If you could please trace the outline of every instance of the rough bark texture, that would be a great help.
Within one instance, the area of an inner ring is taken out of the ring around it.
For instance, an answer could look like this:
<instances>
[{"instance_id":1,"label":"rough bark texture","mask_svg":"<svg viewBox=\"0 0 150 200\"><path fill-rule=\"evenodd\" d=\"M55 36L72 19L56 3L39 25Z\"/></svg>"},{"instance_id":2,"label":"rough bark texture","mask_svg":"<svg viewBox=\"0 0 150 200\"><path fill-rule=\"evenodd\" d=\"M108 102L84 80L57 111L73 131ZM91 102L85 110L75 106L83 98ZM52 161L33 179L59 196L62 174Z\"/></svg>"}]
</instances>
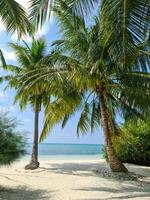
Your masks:
<instances>
[{"instance_id":1,"label":"rough bark texture","mask_svg":"<svg viewBox=\"0 0 150 200\"><path fill-rule=\"evenodd\" d=\"M33 170L38 168L40 163L38 161L38 130L39 114L39 107L38 100L36 100L35 111L34 127L34 138L32 150L31 161L28 165L25 166L26 171L27 170L30 169L28 170Z\"/></svg>"},{"instance_id":2,"label":"rough bark texture","mask_svg":"<svg viewBox=\"0 0 150 200\"><path fill-rule=\"evenodd\" d=\"M103 85L101 84L99 87L98 91L100 100L100 107L102 123L104 134L105 142L108 156L108 160L110 167L113 172L127 172L127 170L126 168L117 157L114 149L112 143L110 130L109 125L108 115L106 106L105 102L104 93L105 89Z\"/></svg>"}]
</instances>

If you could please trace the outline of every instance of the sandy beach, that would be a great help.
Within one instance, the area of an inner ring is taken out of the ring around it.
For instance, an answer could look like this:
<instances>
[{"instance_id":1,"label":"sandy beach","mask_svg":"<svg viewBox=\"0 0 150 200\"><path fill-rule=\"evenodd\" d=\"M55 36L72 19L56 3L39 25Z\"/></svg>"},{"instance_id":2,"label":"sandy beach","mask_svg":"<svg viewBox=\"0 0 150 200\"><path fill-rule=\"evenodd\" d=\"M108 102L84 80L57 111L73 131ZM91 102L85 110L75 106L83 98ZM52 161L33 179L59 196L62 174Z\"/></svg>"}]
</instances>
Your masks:
<instances>
[{"instance_id":1,"label":"sandy beach","mask_svg":"<svg viewBox=\"0 0 150 200\"><path fill-rule=\"evenodd\" d=\"M126 165L131 172L135 172L140 175L143 175L137 181L133 180L119 180L115 178L102 176L98 171L108 169L106 162L102 159L100 160L42 160L41 164L39 169L34 171L25 171L23 168L26 162L27 161L20 161L15 163L9 167L0 167L0 200L112 200L123 199L150 200L150 168L133 165Z\"/></svg>"}]
</instances>

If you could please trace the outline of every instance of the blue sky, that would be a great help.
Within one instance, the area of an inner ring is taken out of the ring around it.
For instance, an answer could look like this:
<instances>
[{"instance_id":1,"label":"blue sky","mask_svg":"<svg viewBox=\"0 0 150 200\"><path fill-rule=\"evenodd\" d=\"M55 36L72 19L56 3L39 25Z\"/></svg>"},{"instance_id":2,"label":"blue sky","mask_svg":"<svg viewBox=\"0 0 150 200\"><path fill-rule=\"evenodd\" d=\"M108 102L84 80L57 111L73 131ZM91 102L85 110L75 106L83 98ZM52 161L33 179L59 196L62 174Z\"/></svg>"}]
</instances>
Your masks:
<instances>
[{"instance_id":1,"label":"blue sky","mask_svg":"<svg viewBox=\"0 0 150 200\"><path fill-rule=\"evenodd\" d=\"M91 134L90 129L89 131L86 135L82 135L79 137L77 137L76 132L76 126L79 115L77 114L73 117L72 117L67 126L62 130L60 126L61 125L58 125L53 129L51 133L44 142L49 143L77 143L98 144L103 143L103 139L102 132L101 128L100 128L96 130ZM26 132L25 134L28 139L29 142L32 142L33 134L34 113L33 112L29 105L24 111L25 112L21 112L18 105L14 105L13 102L15 91L13 90L9 90L4 92L3 89L5 86L5 84L1 84L0 87L0 112L5 112L9 111L11 114L13 116L20 120L22 125L18 128ZM11 49L9 47L8 43L11 42L17 42L17 38L15 35L11 36L9 35L5 32L5 28L3 26L1 21L0 24L0 47L2 50L8 63L12 64L16 64L16 61L15 56ZM46 24L43 28L43 29L38 31L37 36L38 37L43 37L46 39L47 43L47 49L49 49L50 45L54 40L59 38L60 36L57 25L54 19L54 17L52 17L51 21ZM40 130L42 129L43 119L43 112L41 112L40 115ZM27 0L16 0L21 4L26 7L27 5ZM30 43L31 42L30 38L26 37L25 40ZM0 68L0 74L3 74L3 72Z\"/></svg>"}]
</instances>

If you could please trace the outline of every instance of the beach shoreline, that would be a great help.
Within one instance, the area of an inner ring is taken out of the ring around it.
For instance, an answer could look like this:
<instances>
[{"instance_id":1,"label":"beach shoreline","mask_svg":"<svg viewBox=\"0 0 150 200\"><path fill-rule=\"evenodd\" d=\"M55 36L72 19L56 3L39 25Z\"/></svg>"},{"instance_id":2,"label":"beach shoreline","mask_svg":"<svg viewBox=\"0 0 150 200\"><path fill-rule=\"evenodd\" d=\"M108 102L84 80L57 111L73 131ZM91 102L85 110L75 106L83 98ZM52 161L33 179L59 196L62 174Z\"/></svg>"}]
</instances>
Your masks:
<instances>
[{"instance_id":1,"label":"beach shoreline","mask_svg":"<svg viewBox=\"0 0 150 200\"><path fill-rule=\"evenodd\" d=\"M18 161L11 165L7 167L5 166L0 168L0 187L3 189L0 189L0 200L56 200L82 200L121 199L130 199L143 200L149 199L150 193L150 167L148 167L133 165L128 164L126 165L130 172L134 172L144 177L137 181L125 180L120 180L113 178L104 177L99 174L99 170L109 170L108 166L104 159L79 159L63 159L59 160L57 159L53 160L49 159L48 160L42 159L40 163L40 168L36 170L32 171L25 171L24 167L28 162L28 160L24 160Z\"/></svg>"}]
</instances>

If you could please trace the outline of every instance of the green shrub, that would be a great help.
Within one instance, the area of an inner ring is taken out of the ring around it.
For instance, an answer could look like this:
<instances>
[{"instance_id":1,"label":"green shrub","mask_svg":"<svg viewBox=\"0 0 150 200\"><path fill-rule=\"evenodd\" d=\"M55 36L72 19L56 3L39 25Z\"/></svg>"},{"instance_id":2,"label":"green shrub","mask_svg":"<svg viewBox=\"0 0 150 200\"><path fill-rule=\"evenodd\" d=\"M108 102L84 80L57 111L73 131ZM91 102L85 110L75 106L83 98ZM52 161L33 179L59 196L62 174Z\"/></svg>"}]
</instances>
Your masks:
<instances>
[{"instance_id":1,"label":"green shrub","mask_svg":"<svg viewBox=\"0 0 150 200\"><path fill-rule=\"evenodd\" d=\"M120 136L113 136L113 145L115 149L117 155L119 159L123 162L127 163L131 163L135 164L142 165L150 166L150 122L144 122L140 120L138 120L138 122L136 124L132 122L127 122L121 127L122 133L121 132ZM105 147L103 150L104 154L104 157L107 158L107 155Z\"/></svg>"},{"instance_id":2,"label":"green shrub","mask_svg":"<svg viewBox=\"0 0 150 200\"><path fill-rule=\"evenodd\" d=\"M0 115L0 165L6 165L10 164L17 159L24 155L25 151L25 142L24 138L20 133L16 131L16 127L17 125L16 120L11 118L6 114L4 115Z\"/></svg>"}]
</instances>

